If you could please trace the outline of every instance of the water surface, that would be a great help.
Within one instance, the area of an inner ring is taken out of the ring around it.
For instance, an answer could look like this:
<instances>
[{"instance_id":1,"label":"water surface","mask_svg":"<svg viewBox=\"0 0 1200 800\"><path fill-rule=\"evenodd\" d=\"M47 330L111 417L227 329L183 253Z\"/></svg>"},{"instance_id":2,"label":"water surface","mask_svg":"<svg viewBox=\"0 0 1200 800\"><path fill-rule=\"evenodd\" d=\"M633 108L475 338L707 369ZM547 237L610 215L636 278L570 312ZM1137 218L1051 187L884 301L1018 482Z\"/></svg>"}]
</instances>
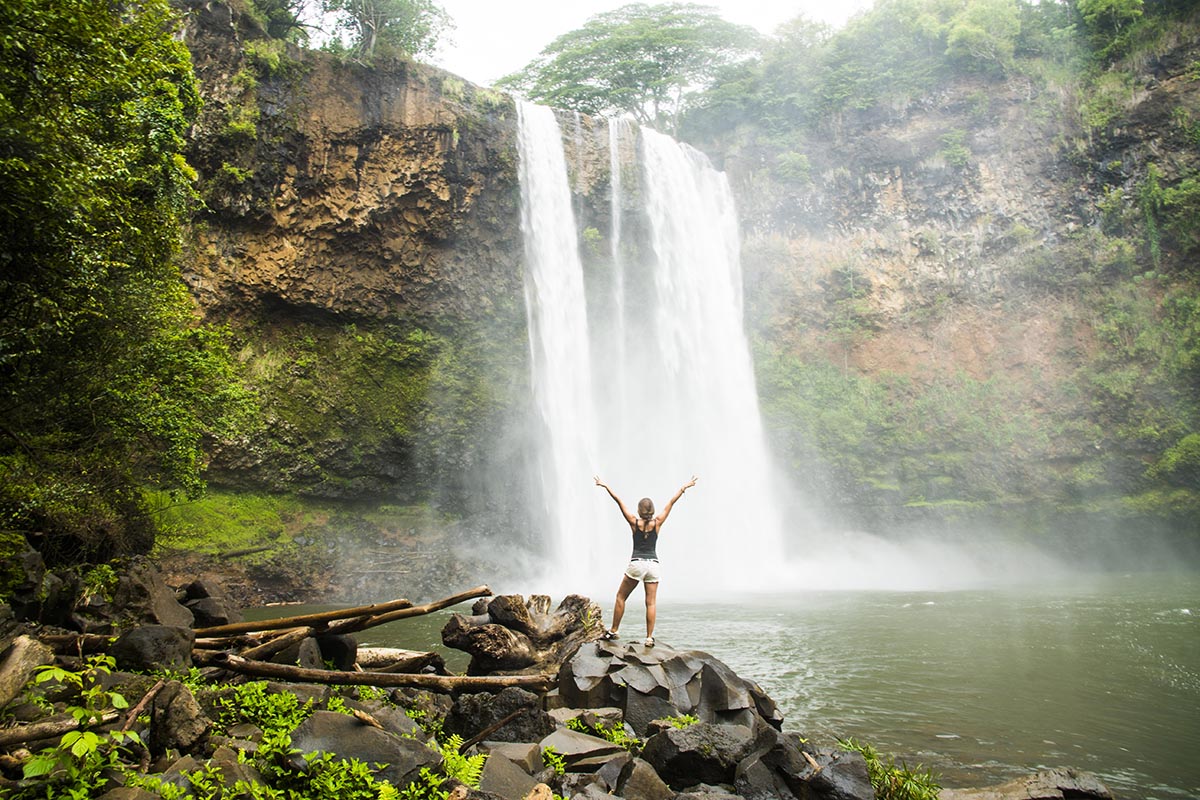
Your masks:
<instances>
[{"instance_id":1,"label":"water surface","mask_svg":"<svg viewBox=\"0 0 1200 800\"><path fill-rule=\"evenodd\" d=\"M933 768L945 786L988 786L1045 767L1070 766L1098 773L1121 797L1172 800L1200 797L1200 575L1119 575L986 590L942 592L823 592L762 595L702 603L673 601L668 584L661 589L657 639L678 648L706 650L761 685L776 701L785 715L785 729L798 731L825 746L840 737L856 737L899 759ZM371 629L361 635L361 644L430 649L451 611ZM641 638L643 609L640 592L631 597L621 632L628 638ZM466 657L438 646L452 668L464 669Z\"/></svg>"}]
</instances>

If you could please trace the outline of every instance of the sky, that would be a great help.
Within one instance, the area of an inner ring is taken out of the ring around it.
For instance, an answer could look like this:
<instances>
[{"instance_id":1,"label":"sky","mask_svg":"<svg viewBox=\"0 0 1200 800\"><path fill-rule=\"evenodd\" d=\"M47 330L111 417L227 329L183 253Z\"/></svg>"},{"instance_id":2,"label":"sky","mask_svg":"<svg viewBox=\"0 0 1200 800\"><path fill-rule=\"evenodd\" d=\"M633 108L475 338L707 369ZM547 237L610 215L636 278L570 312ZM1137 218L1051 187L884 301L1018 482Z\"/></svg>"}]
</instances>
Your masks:
<instances>
[{"instance_id":1,"label":"sky","mask_svg":"<svg viewBox=\"0 0 1200 800\"><path fill-rule=\"evenodd\" d=\"M425 59L478 85L488 86L503 76L523 67L556 37L580 27L591 16L621 7L631 0L440 0L440 4L454 21L455 27L448 36L452 43L441 47L436 55ZM749 25L768 35L780 24L802 14L839 28L853 14L872 5L873 0L748 0L697 0L698 4L713 6L724 19L738 24ZM661 0L644 0L650 5Z\"/></svg>"}]
</instances>

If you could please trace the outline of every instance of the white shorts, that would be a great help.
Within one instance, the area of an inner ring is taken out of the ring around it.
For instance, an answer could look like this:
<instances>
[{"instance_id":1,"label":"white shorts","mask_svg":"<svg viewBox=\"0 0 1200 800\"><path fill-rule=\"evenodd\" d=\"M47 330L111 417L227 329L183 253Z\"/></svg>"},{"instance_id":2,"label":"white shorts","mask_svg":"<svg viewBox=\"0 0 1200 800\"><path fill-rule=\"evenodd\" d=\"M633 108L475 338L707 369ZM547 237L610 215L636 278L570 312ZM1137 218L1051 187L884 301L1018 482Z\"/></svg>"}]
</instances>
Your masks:
<instances>
[{"instance_id":1,"label":"white shorts","mask_svg":"<svg viewBox=\"0 0 1200 800\"><path fill-rule=\"evenodd\" d=\"M625 575L634 580L646 583L656 583L660 581L660 566L658 561L636 559L631 561L625 571Z\"/></svg>"}]
</instances>

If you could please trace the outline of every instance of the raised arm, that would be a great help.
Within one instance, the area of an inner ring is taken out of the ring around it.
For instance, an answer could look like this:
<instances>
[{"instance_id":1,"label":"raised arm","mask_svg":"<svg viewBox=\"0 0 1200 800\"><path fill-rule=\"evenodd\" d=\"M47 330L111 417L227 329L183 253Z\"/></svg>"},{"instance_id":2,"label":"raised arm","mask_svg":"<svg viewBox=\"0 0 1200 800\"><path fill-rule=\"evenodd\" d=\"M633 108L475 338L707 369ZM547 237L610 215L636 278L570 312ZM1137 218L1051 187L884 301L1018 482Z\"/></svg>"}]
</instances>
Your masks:
<instances>
[{"instance_id":1,"label":"raised arm","mask_svg":"<svg viewBox=\"0 0 1200 800\"><path fill-rule=\"evenodd\" d=\"M626 507L622 501L613 491L609 486L602 481L598 476L594 476L596 485L606 490L609 495L617 504L623 516L630 525L636 524L636 518Z\"/></svg>"},{"instance_id":2,"label":"raised arm","mask_svg":"<svg viewBox=\"0 0 1200 800\"><path fill-rule=\"evenodd\" d=\"M697 477L693 475L691 479L680 488L675 494L666 504L657 518L657 524L660 526L665 522L675 502L681 498L687 489L693 487L697 481Z\"/></svg>"}]
</instances>

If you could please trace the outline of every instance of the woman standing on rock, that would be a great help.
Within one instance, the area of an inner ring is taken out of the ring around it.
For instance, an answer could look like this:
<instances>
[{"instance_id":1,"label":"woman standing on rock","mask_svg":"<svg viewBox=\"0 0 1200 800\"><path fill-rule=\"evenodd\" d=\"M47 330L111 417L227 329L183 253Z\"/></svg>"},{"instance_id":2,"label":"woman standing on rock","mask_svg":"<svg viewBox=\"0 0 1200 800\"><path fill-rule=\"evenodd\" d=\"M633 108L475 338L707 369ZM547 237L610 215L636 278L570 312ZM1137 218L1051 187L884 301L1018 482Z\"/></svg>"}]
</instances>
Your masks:
<instances>
[{"instance_id":1,"label":"woman standing on rock","mask_svg":"<svg viewBox=\"0 0 1200 800\"><path fill-rule=\"evenodd\" d=\"M632 514L611 488L595 476L596 485L606 490L618 506L632 533L633 543L632 555L618 590L614 607L612 626L602 636L603 641L619 639L619 628L624 612L625 602L639 581L643 582L646 605L646 637L643 643L647 647L654 647L653 633L656 617L656 598L659 580L659 565L656 549L658 536L675 502L681 498L687 489L695 485L698 478L694 476L682 486L668 502L660 514L656 515L653 501L649 497L639 500L637 515Z\"/></svg>"}]
</instances>

